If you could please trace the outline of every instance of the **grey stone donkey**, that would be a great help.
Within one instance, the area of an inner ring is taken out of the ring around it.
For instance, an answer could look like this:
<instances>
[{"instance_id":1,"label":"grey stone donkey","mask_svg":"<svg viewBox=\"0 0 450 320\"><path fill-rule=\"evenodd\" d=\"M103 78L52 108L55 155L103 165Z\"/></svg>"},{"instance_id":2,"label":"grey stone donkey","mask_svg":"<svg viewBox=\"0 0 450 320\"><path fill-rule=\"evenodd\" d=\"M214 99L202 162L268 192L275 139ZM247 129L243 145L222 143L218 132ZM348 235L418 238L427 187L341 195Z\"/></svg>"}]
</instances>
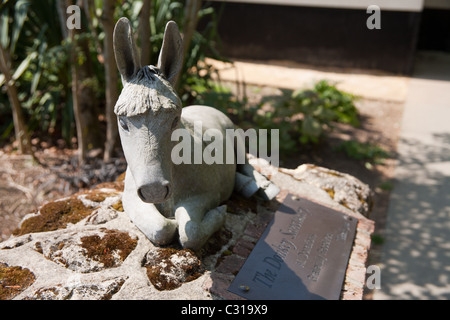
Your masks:
<instances>
[{"instance_id":1,"label":"grey stone donkey","mask_svg":"<svg viewBox=\"0 0 450 320\"><path fill-rule=\"evenodd\" d=\"M193 132L193 123L201 120L203 132L211 127L220 130L225 138L225 130L235 128L229 118L214 108L203 106L193 106L182 108L181 102L173 88L182 64L182 40L176 23L172 21L167 24L157 66L141 66L130 23L127 18L121 18L116 24L114 32L114 48L117 65L121 75L124 87L114 109L118 119L120 137L125 157L128 165L122 202L125 211L136 226L154 243L162 245L172 242L178 231L179 241L183 247L198 250L213 233L222 226L226 213L226 206L221 204L229 198L236 184L252 190L250 194L259 188L251 175L257 172L247 167L248 177L236 172L236 164L174 164L171 159L171 151L175 143L171 138L172 132L179 127L189 130L192 145L200 143L204 149L204 143L195 138Z\"/></svg>"}]
</instances>

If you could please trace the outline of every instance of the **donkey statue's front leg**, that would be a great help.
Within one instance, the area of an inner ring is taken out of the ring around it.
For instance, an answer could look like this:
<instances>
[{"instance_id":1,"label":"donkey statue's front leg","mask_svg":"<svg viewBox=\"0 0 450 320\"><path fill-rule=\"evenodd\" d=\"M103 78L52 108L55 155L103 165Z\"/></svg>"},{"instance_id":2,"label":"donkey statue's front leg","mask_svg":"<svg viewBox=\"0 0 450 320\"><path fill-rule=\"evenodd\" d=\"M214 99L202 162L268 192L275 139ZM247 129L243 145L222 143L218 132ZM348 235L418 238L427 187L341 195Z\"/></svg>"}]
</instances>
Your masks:
<instances>
[{"instance_id":1,"label":"donkey statue's front leg","mask_svg":"<svg viewBox=\"0 0 450 320\"><path fill-rule=\"evenodd\" d=\"M171 243L173 241L178 225L176 220L174 219L167 218L161 214L154 204L144 202L138 197L134 181L128 168L125 179L125 189L122 197L122 201L124 209L128 214L133 223L143 232L148 239L157 244L164 245Z\"/></svg>"},{"instance_id":2,"label":"donkey statue's front leg","mask_svg":"<svg viewBox=\"0 0 450 320\"><path fill-rule=\"evenodd\" d=\"M178 223L179 240L182 246L193 250L197 250L201 248L212 234L220 229L224 223L226 214L226 205L224 205L208 210L208 206L203 205L208 201L199 196L189 200L189 202L184 203L177 207L175 211L175 217Z\"/></svg>"}]
</instances>

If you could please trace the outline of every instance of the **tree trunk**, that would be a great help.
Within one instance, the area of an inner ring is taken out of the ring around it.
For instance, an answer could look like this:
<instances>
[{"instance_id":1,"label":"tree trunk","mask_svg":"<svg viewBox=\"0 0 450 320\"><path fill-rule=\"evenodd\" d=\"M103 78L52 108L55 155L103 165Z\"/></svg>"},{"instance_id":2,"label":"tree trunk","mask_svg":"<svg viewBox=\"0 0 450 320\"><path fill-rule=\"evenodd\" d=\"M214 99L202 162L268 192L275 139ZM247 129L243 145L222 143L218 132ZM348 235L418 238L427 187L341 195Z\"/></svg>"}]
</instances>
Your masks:
<instances>
[{"instance_id":1,"label":"tree trunk","mask_svg":"<svg viewBox=\"0 0 450 320\"><path fill-rule=\"evenodd\" d=\"M86 157L86 149L87 151L86 142L86 137L83 133L83 129L81 113L80 109L81 109L78 97L79 87L79 74L77 66L77 54L75 48L72 48L70 56L71 67L72 83L72 100L75 120L77 132L78 156L78 160L79 164L83 164ZM75 42L75 31L70 29L69 33L69 37L72 43L73 47L76 47Z\"/></svg>"},{"instance_id":2,"label":"tree trunk","mask_svg":"<svg viewBox=\"0 0 450 320\"><path fill-rule=\"evenodd\" d=\"M183 45L184 55L185 57L188 50L189 50L189 46L197 26L198 18L198 11L200 10L202 2L201 0L187 0L185 8L185 18L183 30Z\"/></svg>"},{"instance_id":3,"label":"tree trunk","mask_svg":"<svg viewBox=\"0 0 450 320\"><path fill-rule=\"evenodd\" d=\"M201 0L187 0L185 7L185 19L183 29L183 66L184 64L185 58L189 49L190 45L197 26L198 18L198 11L200 10L202 2ZM175 87L178 89L179 84L177 80ZM180 77L177 78L180 79Z\"/></svg>"},{"instance_id":4,"label":"tree trunk","mask_svg":"<svg viewBox=\"0 0 450 320\"><path fill-rule=\"evenodd\" d=\"M79 164L84 163L87 155L88 150L102 147L102 141L99 124L98 116L97 103L94 90L91 83L94 78L92 63L89 51L89 44L87 39L77 40L76 35L82 32L75 28L67 31L72 44L71 54L70 54L72 81L72 91L74 115L76 123L78 146L78 156ZM84 59L82 63L79 62L78 55L80 52L84 55ZM66 1L67 6L73 4L71 0ZM66 21L60 21L65 25Z\"/></svg>"},{"instance_id":5,"label":"tree trunk","mask_svg":"<svg viewBox=\"0 0 450 320\"><path fill-rule=\"evenodd\" d=\"M0 71L4 74L8 97L11 104L15 131L15 137L18 144L19 152L23 154L31 154L31 144L30 139L25 122L23 115L21 105L17 93L17 89L15 85L11 80L12 78L10 68L11 63L8 52L4 48L0 46Z\"/></svg>"},{"instance_id":6,"label":"tree trunk","mask_svg":"<svg viewBox=\"0 0 450 320\"><path fill-rule=\"evenodd\" d=\"M104 156L104 161L106 162L110 161L113 155L114 148L118 140L118 133L117 120L113 109L118 97L118 90L117 86L118 82L118 77L116 64L113 47L114 13L114 5L115 1L111 0L105 0L104 2L102 22L105 34L103 54L104 54L106 89L106 118L107 126Z\"/></svg>"},{"instance_id":7,"label":"tree trunk","mask_svg":"<svg viewBox=\"0 0 450 320\"><path fill-rule=\"evenodd\" d=\"M150 64L151 60L151 52L150 29L150 22L151 4L151 0L143 0L143 6L142 6L139 18L139 34L141 53L140 58L141 56L141 65L146 66Z\"/></svg>"}]
</instances>

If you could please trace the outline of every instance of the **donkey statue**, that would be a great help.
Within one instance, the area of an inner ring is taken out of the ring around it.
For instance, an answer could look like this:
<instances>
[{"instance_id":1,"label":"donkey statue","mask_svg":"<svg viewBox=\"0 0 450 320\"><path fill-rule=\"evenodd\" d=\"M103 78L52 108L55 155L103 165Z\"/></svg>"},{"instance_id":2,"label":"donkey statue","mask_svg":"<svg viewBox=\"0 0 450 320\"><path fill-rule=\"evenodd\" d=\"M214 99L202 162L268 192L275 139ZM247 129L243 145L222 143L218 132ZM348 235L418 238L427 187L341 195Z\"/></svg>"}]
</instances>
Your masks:
<instances>
[{"instance_id":1,"label":"donkey statue","mask_svg":"<svg viewBox=\"0 0 450 320\"><path fill-rule=\"evenodd\" d=\"M201 121L203 131L213 128L222 132L225 138L225 130L234 128L232 121L220 111L211 107L201 106L191 106L182 108L181 102L173 87L182 66L182 39L176 23L172 21L167 23L157 66L141 66L129 19L121 18L116 24L114 31L114 51L118 68L122 79L123 89L113 110L118 118L119 135L127 164L124 193L122 199L124 210L136 226L155 244L162 245L171 243L178 233L180 243L185 248L197 250L223 225L226 213L226 205L220 205L229 198L236 185L244 185L253 192L269 180L255 180L255 175L261 178L248 163L244 165L248 173L246 176L236 171L237 164L182 164L175 165L171 159L171 152L174 145L171 136L174 130L181 128L189 131L192 145L199 144L204 148L204 142L195 137L193 131L194 122Z\"/></svg>"}]
</instances>

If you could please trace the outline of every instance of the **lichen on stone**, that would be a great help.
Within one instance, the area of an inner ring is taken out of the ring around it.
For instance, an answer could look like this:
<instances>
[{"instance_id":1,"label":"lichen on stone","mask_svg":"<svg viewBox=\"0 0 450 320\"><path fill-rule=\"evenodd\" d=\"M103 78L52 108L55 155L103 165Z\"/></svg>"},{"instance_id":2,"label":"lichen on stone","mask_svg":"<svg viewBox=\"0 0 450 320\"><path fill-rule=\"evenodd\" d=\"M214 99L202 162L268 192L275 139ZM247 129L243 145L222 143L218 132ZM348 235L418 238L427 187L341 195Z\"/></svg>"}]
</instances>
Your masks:
<instances>
[{"instance_id":1,"label":"lichen on stone","mask_svg":"<svg viewBox=\"0 0 450 320\"><path fill-rule=\"evenodd\" d=\"M31 234L27 235L29 236L17 237L12 237L9 239L1 243L0 244L0 250L7 250L17 248L32 241L33 238Z\"/></svg>"},{"instance_id":2,"label":"lichen on stone","mask_svg":"<svg viewBox=\"0 0 450 320\"><path fill-rule=\"evenodd\" d=\"M85 221L85 225L97 225L104 224L118 217L118 211L114 209L109 207L101 206L101 207L95 210Z\"/></svg>"},{"instance_id":3,"label":"lichen on stone","mask_svg":"<svg viewBox=\"0 0 450 320\"><path fill-rule=\"evenodd\" d=\"M24 298L26 300L109 300L120 290L126 279L126 277L115 277L117 278L108 279L104 281L94 284L81 281L77 283L67 283L64 285L60 284L52 287L44 287L40 288L33 293Z\"/></svg>"},{"instance_id":4,"label":"lichen on stone","mask_svg":"<svg viewBox=\"0 0 450 320\"><path fill-rule=\"evenodd\" d=\"M35 250L40 253L48 259L70 270L80 273L86 273L97 272L109 268L119 267L129 254L133 251L137 244L137 239L133 239L127 232L111 229L101 228L95 231L75 232L67 234L61 234L55 237L49 238L35 243Z\"/></svg>"}]
</instances>

